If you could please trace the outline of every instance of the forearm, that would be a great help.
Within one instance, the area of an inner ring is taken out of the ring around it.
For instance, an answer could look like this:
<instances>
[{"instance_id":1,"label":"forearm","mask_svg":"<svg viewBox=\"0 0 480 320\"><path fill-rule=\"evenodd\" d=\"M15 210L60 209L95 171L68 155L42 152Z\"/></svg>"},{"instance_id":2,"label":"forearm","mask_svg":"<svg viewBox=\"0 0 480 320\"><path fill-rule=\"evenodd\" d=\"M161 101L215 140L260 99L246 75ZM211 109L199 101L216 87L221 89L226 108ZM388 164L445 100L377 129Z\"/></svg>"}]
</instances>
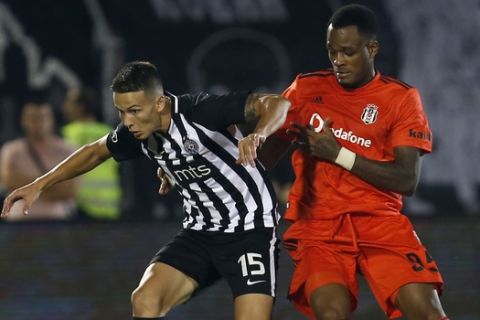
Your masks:
<instances>
[{"instance_id":1,"label":"forearm","mask_svg":"<svg viewBox=\"0 0 480 320\"><path fill-rule=\"evenodd\" d=\"M103 162L110 157L110 154L104 150L105 146L100 146L98 142L96 142L91 144L83 146L51 170L35 180L35 183L39 185L42 190L67 180L71 179L91 170Z\"/></svg>"},{"instance_id":2,"label":"forearm","mask_svg":"<svg viewBox=\"0 0 480 320\"><path fill-rule=\"evenodd\" d=\"M394 192L406 195L412 195L416 189L417 181L415 173L393 162L383 162L371 160L365 158L357 155L351 171L356 176L380 189Z\"/></svg>"},{"instance_id":3,"label":"forearm","mask_svg":"<svg viewBox=\"0 0 480 320\"><path fill-rule=\"evenodd\" d=\"M253 133L257 133L267 137L274 133L282 126L285 121L287 114L291 104L288 100L277 95L269 95L261 98L262 103L263 102L259 112L259 119Z\"/></svg>"},{"instance_id":4,"label":"forearm","mask_svg":"<svg viewBox=\"0 0 480 320\"><path fill-rule=\"evenodd\" d=\"M61 200L65 200L73 198L76 194L78 185L78 179L73 179L61 182L52 186L43 192L42 193L41 197L46 200L54 201Z\"/></svg>"}]
</instances>

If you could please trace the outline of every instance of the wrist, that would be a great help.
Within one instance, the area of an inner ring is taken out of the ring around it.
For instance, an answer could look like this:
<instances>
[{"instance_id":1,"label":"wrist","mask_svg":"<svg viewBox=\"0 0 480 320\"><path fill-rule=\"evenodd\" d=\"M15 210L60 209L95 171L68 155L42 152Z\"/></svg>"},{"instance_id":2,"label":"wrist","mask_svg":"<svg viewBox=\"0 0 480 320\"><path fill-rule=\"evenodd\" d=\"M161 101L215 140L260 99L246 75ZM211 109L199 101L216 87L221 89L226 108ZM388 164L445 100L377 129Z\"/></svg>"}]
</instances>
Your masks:
<instances>
[{"instance_id":1,"label":"wrist","mask_svg":"<svg viewBox=\"0 0 480 320\"><path fill-rule=\"evenodd\" d=\"M339 152L334 162L338 165L349 171L351 171L356 159L356 154L353 152L344 147L341 147Z\"/></svg>"}]
</instances>

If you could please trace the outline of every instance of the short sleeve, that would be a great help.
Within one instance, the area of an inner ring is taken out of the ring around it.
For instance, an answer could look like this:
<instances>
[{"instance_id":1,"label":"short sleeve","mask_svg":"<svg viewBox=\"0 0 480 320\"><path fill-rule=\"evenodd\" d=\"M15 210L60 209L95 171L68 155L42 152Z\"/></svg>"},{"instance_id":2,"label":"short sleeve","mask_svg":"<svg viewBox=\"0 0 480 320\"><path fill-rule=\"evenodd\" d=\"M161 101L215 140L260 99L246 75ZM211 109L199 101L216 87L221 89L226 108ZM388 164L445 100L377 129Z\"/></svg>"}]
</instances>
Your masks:
<instances>
[{"instance_id":1,"label":"short sleeve","mask_svg":"<svg viewBox=\"0 0 480 320\"><path fill-rule=\"evenodd\" d=\"M116 161L123 161L133 159L140 157L143 153L141 147L141 142L134 137L123 124L119 124L116 129L115 129L108 134L107 141L107 147Z\"/></svg>"},{"instance_id":2,"label":"short sleeve","mask_svg":"<svg viewBox=\"0 0 480 320\"><path fill-rule=\"evenodd\" d=\"M189 112L193 121L202 125L212 130L221 130L233 124L243 123L245 120L244 113L246 101L249 94L249 92L234 92L223 95L215 95L203 93L196 96L192 100L192 104Z\"/></svg>"},{"instance_id":3,"label":"short sleeve","mask_svg":"<svg viewBox=\"0 0 480 320\"><path fill-rule=\"evenodd\" d=\"M416 89L413 88L408 90L406 95L399 107L395 121L392 125L392 130L391 134L393 147L404 146L408 146L415 147L427 153L431 152L432 148L432 134L427 117L424 111L420 96Z\"/></svg>"},{"instance_id":4,"label":"short sleeve","mask_svg":"<svg viewBox=\"0 0 480 320\"><path fill-rule=\"evenodd\" d=\"M294 81L281 95L291 102L291 107L287 113L287 117L284 123L274 134L277 137L283 140L292 141L293 138L286 134L287 131L290 127L292 122L298 122L297 119L298 113L300 109L300 104L297 97L297 92L298 76Z\"/></svg>"}]
</instances>

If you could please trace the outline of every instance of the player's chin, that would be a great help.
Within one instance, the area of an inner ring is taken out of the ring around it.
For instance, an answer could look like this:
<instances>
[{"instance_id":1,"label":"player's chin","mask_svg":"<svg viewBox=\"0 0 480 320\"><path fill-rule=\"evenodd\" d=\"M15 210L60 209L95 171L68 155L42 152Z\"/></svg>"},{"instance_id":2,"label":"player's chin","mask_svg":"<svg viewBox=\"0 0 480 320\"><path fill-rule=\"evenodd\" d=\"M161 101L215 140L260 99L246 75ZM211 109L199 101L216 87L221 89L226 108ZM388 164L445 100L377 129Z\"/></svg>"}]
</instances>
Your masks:
<instances>
[{"instance_id":1,"label":"player's chin","mask_svg":"<svg viewBox=\"0 0 480 320\"><path fill-rule=\"evenodd\" d=\"M350 79L345 78L341 78L337 77L337 80L340 85L346 88L355 88L355 82L350 80Z\"/></svg>"}]
</instances>

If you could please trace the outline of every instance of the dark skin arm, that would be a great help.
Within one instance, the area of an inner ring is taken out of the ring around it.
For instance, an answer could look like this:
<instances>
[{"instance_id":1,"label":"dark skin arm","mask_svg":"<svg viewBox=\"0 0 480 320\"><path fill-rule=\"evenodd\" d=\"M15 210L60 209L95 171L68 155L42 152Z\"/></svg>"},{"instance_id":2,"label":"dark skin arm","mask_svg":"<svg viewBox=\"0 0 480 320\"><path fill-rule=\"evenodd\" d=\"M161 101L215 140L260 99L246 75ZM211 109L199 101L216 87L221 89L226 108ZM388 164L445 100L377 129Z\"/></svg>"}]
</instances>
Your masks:
<instances>
[{"instance_id":1,"label":"dark skin arm","mask_svg":"<svg viewBox=\"0 0 480 320\"><path fill-rule=\"evenodd\" d=\"M258 157L259 161L263 164L266 169L269 170L273 169L277 164L280 159L287 153L291 145L291 142L279 138L275 136L271 136L266 139L266 141L258 151Z\"/></svg>"},{"instance_id":2,"label":"dark skin arm","mask_svg":"<svg viewBox=\"0 0 480 320\"><path fill-rule=\"evenodd\" d=\"M257 150L265 141L268 137L283 125L287 114L291 104L288 100L279 95L267 94L250 94L247 99L245 107L245 119L247 123L257 122L256 126L252 133L238 142L239 153L239 157L236 162L239 164L255 166L255 159L257 159Z\"/></svg>"},{"instance_id":3,"label":"dark skin arm","mask_svg":"<svg viewBox=\"0 0 480 320\"><path fill-rule=\"evenodd\" d=\"M29 184L15 190L7 196L4 202L1 216L6 217L13 203L21 199L25 200L23 211L26 214L34 201L39 197L42 191L59 183L73 178L91 170L112 156L106 145L106 136L90 144L83 146L55 167Z\"/></svg>"},{"instance_id":4,"label":"dark skin arm","mask_svg":"<svg viewBox=\"0 0 480 320\"><path fill-rule=\"evenodd\" d=\"M354 164L350 172L379 189L390 191L409 196L415 192L417 186L420 173L420 152L417 148L411 147L397 147L393 149L395 158L392 162L383 162L368 159L357 154ZM341 148L331 130L331 122L328 118L324 123L323 130L317 133L310 127L305 127L295 124L295 130L289 132L297 137L296 145L309 154L320 159L334 163Z\"/></svg>"}]
</instances>

